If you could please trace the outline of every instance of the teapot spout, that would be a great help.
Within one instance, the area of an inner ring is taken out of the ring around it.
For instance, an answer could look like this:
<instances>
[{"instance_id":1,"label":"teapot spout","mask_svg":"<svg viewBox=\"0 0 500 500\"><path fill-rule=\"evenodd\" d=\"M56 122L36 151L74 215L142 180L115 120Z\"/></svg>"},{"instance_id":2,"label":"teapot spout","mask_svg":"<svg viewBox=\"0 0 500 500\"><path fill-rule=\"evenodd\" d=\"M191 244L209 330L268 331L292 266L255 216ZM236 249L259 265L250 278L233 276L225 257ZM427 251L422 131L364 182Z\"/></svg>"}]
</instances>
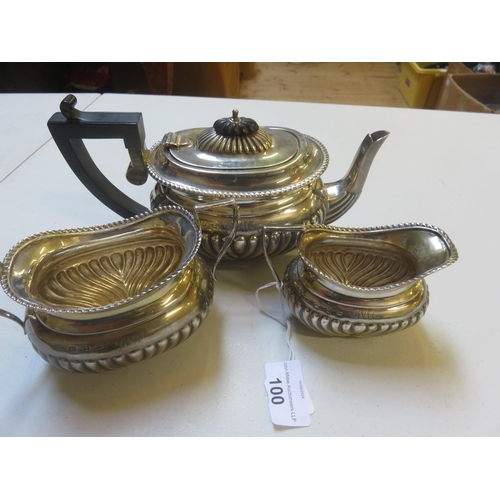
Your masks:
<instances>
[{"instance_id":1,"label":"teapot spout","mask_svg":"<svg viewBox=\"0 0 500 500\"><path fill-rule=\"evenodd\" d=\"M356 154L349 170L345 176L340 180L333 183L326 184L325 189L329 204L325 220L325 224L329 224L339 218L350 209L360 196L372 163L377 152L390 133L382 130L369 134L365 137Z\"/></svg>"}]
</instances>

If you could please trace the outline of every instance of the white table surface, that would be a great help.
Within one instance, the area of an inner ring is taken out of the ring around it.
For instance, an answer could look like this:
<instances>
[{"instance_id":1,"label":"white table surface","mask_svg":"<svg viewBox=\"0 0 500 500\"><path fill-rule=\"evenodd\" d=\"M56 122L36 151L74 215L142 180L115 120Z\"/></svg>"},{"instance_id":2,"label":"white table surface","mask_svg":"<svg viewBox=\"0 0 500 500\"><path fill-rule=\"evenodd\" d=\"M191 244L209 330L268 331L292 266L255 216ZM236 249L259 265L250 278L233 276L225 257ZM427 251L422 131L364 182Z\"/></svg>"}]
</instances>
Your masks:
<instances>
[{"instance_id":1,"label":"white table surface","mask_svg":"<svg viewBox=\"0 0 500 500\"><path fill-rule=\"evenodd\" d=\"M48 118L58 110L60 101L68 94L0 94L0 181L4 178L51 138L50 133L46 125ZM84 109L101 95L99 94L77 94L81 108Z\"/></svg>"},{"instance_id":2,"label":"white table surface","mask_svg":"<svg viewBox=\"0 0 500 500\"><path fill-rule=\"evenodd\" d=\"M216 118L230 115L233 108L265 125L284 125L322 140L330 152L331 164L323 178L327 183L343 176L365 134L381 129L392 132L376 157L360 200L336 225L369 226L408 222L428 222L447 231L461 254L458 263L428 278L432 303L421 322L409 330L371 339L348 340L311 335L292 317L292 344L316 410L309 428L279 428L271 424L264 385L264 363L285 360L288 354L283 326L261 313L255 298L255 289L273 280L265 261L220 264L213 308L194 336L174 349L147 361L117 371L93 375L72 374L49 366L34 352L18 325L1 317L0 382L0 435L7 436L498 436L500 432L500 331L497 323L499 267L496 257L500 236L496 230L498 170L497 142L500 135L499 115L372 107L219 99L108 94L97 98L87 109L98 111L143 111L149 147L167 132L195 126L210 126ZM96 225L120 219L81 186L52 140L28 153L23 163L0 183L1 257L18 241L38 231ZM123 177L128 163L127 152L119 141L88 141L96 161L117 184L146 205L152 184L139 188L127 184ZM1 293L0 307L22 316L23 309ZM46 121L59 107L55 101L36 133L46 134ZM293 253L273 259L280 272L293 257ZM277 292L270 290L266 297L270 306L278 304ZM44 101L42 96L27 96L31 102Z\"/></svg>"}]
</instances>

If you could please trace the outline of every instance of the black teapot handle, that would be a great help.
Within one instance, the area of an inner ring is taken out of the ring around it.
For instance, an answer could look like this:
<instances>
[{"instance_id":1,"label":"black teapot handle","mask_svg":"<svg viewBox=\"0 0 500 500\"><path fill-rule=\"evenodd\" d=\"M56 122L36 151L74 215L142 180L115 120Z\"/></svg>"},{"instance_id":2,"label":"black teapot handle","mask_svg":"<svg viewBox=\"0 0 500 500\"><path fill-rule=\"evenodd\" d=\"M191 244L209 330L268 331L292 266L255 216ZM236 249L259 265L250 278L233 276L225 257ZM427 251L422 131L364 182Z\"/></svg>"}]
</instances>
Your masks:
<instances>
[{"instance_id":1,"label":"black teapot handle","mask_svg":"<svg viewBox=\"0 0 500 500\"><path fill-rule=\"evenodd\" d=\"M127 218L148 211L146 207L134 201L112 184L102 173L93 161L82 139L102 139L121 138L129 152L131 160L126 176L131 183L139 185L145 183L148 178L148 173L142 153L144 149L145 135L142 113L106 112L81 112L75 108L77 101L76 96L68 95L61 103L60 108L61 112L55 113L50 119L47 124L53 138L60 151L72 170L89 191L108 207L121 216Z\"/></svg>"}]
</instances>

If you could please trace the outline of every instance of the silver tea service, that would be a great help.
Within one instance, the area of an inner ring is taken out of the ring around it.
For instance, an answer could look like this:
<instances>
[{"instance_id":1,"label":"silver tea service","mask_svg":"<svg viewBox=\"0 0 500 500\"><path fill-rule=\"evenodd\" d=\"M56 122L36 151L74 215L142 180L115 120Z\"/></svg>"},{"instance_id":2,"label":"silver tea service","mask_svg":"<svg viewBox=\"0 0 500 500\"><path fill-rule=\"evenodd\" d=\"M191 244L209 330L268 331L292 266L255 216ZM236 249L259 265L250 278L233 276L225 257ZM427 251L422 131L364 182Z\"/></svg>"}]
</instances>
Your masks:
<instances>
[{"instance_id":1,"label":"silver tea service","mask_svg":"<svg viewBox=\"0 0 500 500\"><path fill-rule=\"evenodd\" d=\"M66 370L83 373L100 373L133 364L171 349L190 337L208 315L213 299L216 266L222 258L244 261L264 256L293 315L308 328L330 337L371 337L412 327L424 316L430 300L426 277L454 263L459 256L454 244L444 231L428 224L405 224L365 228L345 228L328 225L344 214L358 200L375 155L389 134L385 130L366 135L347 174L337 182L324 184L321 177L329 165L328 151L317 139L284 127L260 127L254 120L240 117L236 109L231 117L216 120L212 127L189 129L167 134L150 149L146 149L142 113L101 113L77 111L75 97L70 95L47 123L54 140L74 173L98 199L125 219L108 225L38 233L16 244L0 264L1 286L10 298L26 307L24 320L2 309L0 315L21 325L37 353L50 364ZM151 210L129 198L105 178L84 147L83 138L123 138L131 159L126 178L134 184L143 184L151 176L156 182L150 198ZM296 250L281 280L272 263L272 256ZM205 256L213 260L212 268L205 262Z\"/></svg>"}]
</instances>

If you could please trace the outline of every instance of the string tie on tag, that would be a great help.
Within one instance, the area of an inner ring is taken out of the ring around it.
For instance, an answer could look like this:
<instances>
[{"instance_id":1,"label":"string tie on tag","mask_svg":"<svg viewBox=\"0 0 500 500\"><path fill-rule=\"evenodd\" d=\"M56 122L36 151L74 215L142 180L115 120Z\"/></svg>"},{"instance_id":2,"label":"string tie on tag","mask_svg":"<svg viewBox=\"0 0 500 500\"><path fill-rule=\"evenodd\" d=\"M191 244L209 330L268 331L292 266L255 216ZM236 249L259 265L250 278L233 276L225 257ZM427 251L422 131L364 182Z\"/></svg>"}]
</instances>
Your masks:
<instances>
[{"instance_id":1,"label":"string tie on tag","mask_svg":"<svg viewBox=\"0 0 500 500\"><path fill-rule=\"evenodd\" d=\"M290 321L286 317L283 298L279 283L275 281L276 282L271 282L258 288L256 291L256 300L259 306L260 311L267 316L273 319L282 325L286 328L286 339L287 345L289 349L289 360L294 360L295 356L294 352L291 346L291 342L292 332ZM274 315L265 308L260 300L259 293L263 290L274 286L277 289L279 294L282 316L281 318Z\"/></svg>"}]
</instances>

